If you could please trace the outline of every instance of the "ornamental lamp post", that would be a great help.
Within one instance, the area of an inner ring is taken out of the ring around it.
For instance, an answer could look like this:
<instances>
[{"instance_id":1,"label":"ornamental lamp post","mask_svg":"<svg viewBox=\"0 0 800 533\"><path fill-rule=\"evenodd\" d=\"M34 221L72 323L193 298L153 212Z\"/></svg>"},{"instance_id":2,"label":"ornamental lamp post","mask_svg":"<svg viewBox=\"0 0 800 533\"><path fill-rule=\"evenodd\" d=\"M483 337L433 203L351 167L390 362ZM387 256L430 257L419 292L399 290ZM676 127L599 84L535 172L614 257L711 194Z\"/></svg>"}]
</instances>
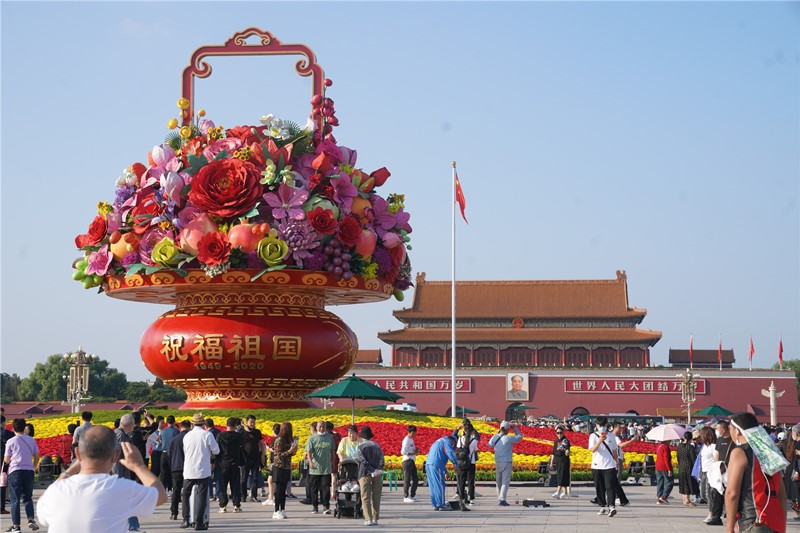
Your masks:
<instances>
[{"instance_id":1,"label":"ornamental lamp post","mask_svg":"<svg viewBox=\"0 0 800 533\"><path fill-rule=\"evenodd\" d=\"M61 376L67 384L67 400L61 405L71 405L71 413L77 413L81 412L82 402L92 397L88 395L89 383L89 364L93 361L98 359L98 356L94 354L88 355L80 345L77 351L63 354L64 360L70 363L69 374Z\"/></svg>"},{"instance_id":2,"label":"ornamental lamp post","mask_svg":"<svg viewBox=\"0 0 800 533\"><path fill-rule=\"evenodd\" d=\"M681 378L681 395L682 403L687 406L687 423L691 426L691 404L695 401L697 384L696 379L700 377L698 373L693 373L690 369L686 369L685 374L677 374L676 377Z\"/></svg>"}]
</instances>

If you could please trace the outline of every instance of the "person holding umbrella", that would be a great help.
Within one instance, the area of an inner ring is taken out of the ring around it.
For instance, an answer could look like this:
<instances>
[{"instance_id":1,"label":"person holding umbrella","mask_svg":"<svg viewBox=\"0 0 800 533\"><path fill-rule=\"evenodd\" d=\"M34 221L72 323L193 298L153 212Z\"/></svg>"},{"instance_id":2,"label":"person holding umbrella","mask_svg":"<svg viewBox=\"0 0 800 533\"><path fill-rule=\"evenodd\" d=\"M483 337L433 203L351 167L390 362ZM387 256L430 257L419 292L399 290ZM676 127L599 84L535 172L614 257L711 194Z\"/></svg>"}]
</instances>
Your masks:
<instances>
[{"instance_id":1,"label":"person holding umbrella","mask_svg":"<svg viewBox=\"0 0 800 533\"><path fill-rule=\"evenodd\" d=\"M669 441L662 441L656 451L656 462L655 466L656 470L657 488L657 504L662 505L669 504L668 498L674 485L673 470L671 450L669 445Z\"/></svg>"}]
</instances>

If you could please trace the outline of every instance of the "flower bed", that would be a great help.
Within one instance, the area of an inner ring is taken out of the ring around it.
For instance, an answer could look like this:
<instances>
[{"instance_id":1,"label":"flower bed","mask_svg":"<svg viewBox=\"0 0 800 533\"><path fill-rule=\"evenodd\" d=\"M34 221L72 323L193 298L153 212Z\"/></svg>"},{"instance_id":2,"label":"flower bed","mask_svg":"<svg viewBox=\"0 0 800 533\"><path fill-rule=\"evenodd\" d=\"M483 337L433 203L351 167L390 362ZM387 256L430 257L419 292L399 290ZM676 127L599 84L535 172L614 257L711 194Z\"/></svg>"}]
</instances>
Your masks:
<instances>
[{"instance_id":1,"label":"flower bed","mask_svg":"<svg viewBox=\"0 0 800 533\"><path fill-rule=\"evenodd\" d=\"M357 410L356 422L358 426L369 425L375 435L374 441L380 444L385 454L387 470L395 470L401 475L401 462L400 447L408 424L417 426L416 446L422 451L417 457L417 465L421 467L427 456L427 451L435 440L452 432L462 422L458 419L436 416L402 413L377 412L370 410ZM352 419L348 410L337 409L325 411L305 409L279 411L275 410L252 411L257 418L257 427L266 436L271 436L273 424L288 420L292 422L294 433L303 444L310 435L310 424L315 421L323 420L332 422L339 433L344 435ZM538 463L549 461L556 433L550 428L520 427L524 439L514 446L513 462L516 479L538 479ZM56 417L31 419L36 429L36 435L42 455L56 455L60 449L61 435L65 434L67 425L75 420L75 415L64 415ZM475 420L473 424L480 435L477 469L480 478L494 479L494 454L487 441L497 432L498 424ZM572 444L571 455L573 471L585 471L590 468L591 454L588 450L588 434L567 431L566 436ZM646 454L654 455L657 443L635 442L625 448L625 461L643 461ZM232 416L243 418L252 412L238 411L209 410L204 412L206 417L212 417L219 428L224 430L223 421ZM125 413L117 411L95 412L95 422L113 427L113 420ZM301 461L304 453L301 449L294 457L295 466ZM176 418L188 418L188 414L180 412ZM157 411L153 414L177 414Z\"/></svg>"}]
</instances>

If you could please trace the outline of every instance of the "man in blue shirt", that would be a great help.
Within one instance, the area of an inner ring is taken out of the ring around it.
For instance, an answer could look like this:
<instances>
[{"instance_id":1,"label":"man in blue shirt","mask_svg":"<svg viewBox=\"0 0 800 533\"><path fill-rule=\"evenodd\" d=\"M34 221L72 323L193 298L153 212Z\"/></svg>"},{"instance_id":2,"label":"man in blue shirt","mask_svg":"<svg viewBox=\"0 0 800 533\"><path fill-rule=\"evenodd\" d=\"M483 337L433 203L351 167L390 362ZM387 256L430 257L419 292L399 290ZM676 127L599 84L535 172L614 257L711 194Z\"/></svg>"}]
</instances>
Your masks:
<instances>
[{"instance_id":1,"label":"man in blue shirt","mask_svg":"<svg viewBox=\"0 0 800 533\"><path fill-rule=\"evenodd\" d=\"M446 467L448 459L457 468L457 461L454 450L456 440L451 436L445 436L435 441L432 445L428 453L425 468L428 483L430 490L430 494L431 500L434 510L446 511L450 511L451 507L445 503L445 483Z\"/></svg>"},{"instance_id":2,"label":"man in blue shirt","mask_svg":"<svg viewBox=\"0 0 800 533\"><path fill-rule=\"evenodd\" d=\"M500 426L499 432L490 439L488 446L495 449L496 477L496 484L498 496L498 505L503 506L509 506L506 500L508 491L510 484L513 454L513 444L522 440L523 436L516 427L507 421L503 421ZM509 430L513 430L514 435L509 435Z\"/></svg>"}]
</instances>

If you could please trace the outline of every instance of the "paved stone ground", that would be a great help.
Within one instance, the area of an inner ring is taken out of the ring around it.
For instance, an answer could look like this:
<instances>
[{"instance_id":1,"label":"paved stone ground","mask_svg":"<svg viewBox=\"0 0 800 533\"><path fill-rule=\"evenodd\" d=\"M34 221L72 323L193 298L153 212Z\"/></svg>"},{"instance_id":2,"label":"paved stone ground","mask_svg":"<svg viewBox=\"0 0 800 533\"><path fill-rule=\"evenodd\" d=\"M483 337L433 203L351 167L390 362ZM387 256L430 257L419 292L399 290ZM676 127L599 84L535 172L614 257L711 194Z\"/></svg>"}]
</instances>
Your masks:
<instances>
[{"instance_id":1,"label":"paved stone ground","mask_svg":"<svg viewBox=\"0 0 800 533\"><path fill-rule=\"evenodd\" d=\"M553 500L551 488L512 485L509 495L510 507L498 507L493 486L479 486L476 491L481 494L471 512L434 512L430 503L427 487L420 487L415 504L405 504L402 500L402 490L390 490L385 485L382 497L380 526L369 530L389 530L397 532L454 532L507 533L511 530L522 532L576 532L589 533L613 532L618 533L640 532L645 533L687 532L708 530L722 532L724 527L705 526L701 521L706 515L706 507L684 507L676 488L673 492L672 505L655 505L655 486L627 486L625 490L631 502L629 506L618 509L618 515L612 518L597 515L598 508L588 501L595 496L593 488L586 486L574 487L577 496L569 500ZM216 502L210 502L212 506L210 530L225 532L260 532L273 530L327 532L366 529L361 519L343 518L337 519L330 515L311 515L311 507L290 499L287 503L287 520L272 520L272 507L253 502L243 504L243 513L218 514ZM170 521L168 505L158 507L153 516L141 518L141 527L149 533L178 533L180 522ZM526 498L544 499L552 505L548 508L528 508L513 503ZM800 523L789 518L789 531L800 531ZM5 530L10 524L9 515L3 515L0 529ZM295 487L295 493L300 494L303 490ZM35 501L42 491L35 491ZM448 488L448 496L454 492Z\"/></svg>"}]
</instances>

